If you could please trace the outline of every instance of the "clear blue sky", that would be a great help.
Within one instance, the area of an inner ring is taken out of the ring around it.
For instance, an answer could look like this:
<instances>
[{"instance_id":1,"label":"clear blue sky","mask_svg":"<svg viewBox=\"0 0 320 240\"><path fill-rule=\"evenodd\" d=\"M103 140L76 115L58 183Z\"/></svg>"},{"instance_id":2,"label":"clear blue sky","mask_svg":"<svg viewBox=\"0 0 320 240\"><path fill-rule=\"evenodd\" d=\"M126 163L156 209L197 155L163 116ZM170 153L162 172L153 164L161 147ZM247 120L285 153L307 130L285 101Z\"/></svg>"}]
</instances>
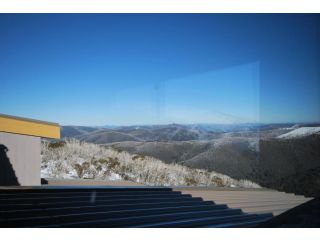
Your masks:
<instances>
[{"instance_id":1,"label":"clear blue sky","mask_svg":"<svg viewBox=\"0 0 320 240\"><path fill-rule=\"evenodd\" d=\"M0 14L0 113L27 117L74 125L114 125L178 123L295 122L309 122L320 121L320 15L299 15L193 14L85 14L81 15L73 14Z\"/></svg>"}]
</instances>

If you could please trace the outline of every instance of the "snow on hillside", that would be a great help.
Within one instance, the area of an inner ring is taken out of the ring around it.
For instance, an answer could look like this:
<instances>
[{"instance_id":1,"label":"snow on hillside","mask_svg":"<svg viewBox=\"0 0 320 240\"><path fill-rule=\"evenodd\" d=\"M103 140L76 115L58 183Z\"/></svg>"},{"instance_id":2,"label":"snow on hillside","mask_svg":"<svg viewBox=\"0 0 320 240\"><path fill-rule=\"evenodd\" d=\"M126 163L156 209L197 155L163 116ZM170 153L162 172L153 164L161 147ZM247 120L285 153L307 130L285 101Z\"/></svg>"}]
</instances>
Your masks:
<instances>
[{"instance_id":1,"label":"snow on hillside","mask_svg":"<svg viewBox=\"0 0 320 240\"><path fill-rule=\"evenodd\" d=\"M213 186L244 187L259 188L260 186L248 180L235 180L225 175L214 172L209 172L205 170L193 169L176 164L166 164L155 158L141 155L131 154L125 151L117 150L111 147L101 146L72 139L65 142L52 143L46 142L42 142L42 153L41 176L45 178L67 179L68 178L87 178L101 180L127 180L148 185L169 186Z\"/></svg>"},{"instance_id":2,"label":"snow on hillside","mask_svg":"<svg viewBox=\"0 0 320 240\"><path fill-rule=\"evenodd\" d=\"M284 139L297 138L307 136L314 134L320 134L320 127L302 127L295 129L287 133L281 135L276 138L279 138Z\"/></svg>"}]
</instances>

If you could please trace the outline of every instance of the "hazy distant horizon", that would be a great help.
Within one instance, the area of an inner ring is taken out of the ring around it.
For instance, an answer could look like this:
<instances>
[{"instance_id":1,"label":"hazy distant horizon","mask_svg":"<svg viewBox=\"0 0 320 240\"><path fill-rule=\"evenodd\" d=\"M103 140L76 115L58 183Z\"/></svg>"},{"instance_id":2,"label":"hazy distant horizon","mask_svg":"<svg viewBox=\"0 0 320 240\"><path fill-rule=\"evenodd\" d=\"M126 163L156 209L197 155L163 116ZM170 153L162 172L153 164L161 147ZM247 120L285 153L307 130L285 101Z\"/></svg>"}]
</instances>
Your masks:
<instances>
[{"instance_id":1,"label":"hazy distant horizon","mask_svg":"<svg viewBox=\"0 0 320 240\"><path fill-rule=\"evenodd\" d=\"M235 125L233 126L240 125L274 125L292 125L290 124L295 125L295 124L300 125L310 125L314 124L316 125L320 125L320 122L272 122L268 123L264 122L265 123L171 123L155 124L149 123L151 124L137 124L119 125L115 124L95 125L84 125L64 124L60 126L84 127L88 127L107 128L128 127L133 127L154 126L160 126L177 125L186 126L195 125L199 125L199 126L203 125L230 126Z\"/></svg>"}]
</instances>

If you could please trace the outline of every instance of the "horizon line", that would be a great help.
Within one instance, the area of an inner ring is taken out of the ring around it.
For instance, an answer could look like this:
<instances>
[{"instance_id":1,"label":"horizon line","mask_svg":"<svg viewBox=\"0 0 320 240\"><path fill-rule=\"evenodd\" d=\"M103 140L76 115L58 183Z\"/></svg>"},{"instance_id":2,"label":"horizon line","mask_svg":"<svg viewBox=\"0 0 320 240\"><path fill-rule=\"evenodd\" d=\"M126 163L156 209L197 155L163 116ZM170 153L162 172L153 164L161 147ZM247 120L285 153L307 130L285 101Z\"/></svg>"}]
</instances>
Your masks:
<instances>
[{"instance_id":1,"label":"horizon line","mask_svg":"<svg viewBox=\"0 0 320 240\"><path fill-rule=\"evenodd\" d=\"M98 128L117 127L130 127L151 126L157 126L178 125L186 126L195 125L230 125L228 126L235 125L262 125L283 124L320 124L320 121L305 122L301 122L290 121L286 122L261 122L257 123L253 122L237 123L174 123L176 122L169 123L149 124L148 123L144 124L115 124L95 125L83 125L65 124L61 124L61 126L78 127L94 127Z\"/></svg>"}]
</instances>

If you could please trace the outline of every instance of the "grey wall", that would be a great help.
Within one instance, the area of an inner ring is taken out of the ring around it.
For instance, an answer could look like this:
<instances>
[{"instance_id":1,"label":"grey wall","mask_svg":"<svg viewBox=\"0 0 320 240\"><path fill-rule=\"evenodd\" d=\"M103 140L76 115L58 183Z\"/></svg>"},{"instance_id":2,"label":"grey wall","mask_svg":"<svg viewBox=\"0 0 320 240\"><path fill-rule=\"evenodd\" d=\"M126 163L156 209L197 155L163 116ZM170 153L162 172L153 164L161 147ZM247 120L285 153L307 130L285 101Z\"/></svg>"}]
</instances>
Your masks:
<instances>
[{"instance_id":1,"label":"grey wall","mask_svg":"<svg viewBox=\"0 0 320 240\"><path fill-rule=\"evenodd\" d=\"M41 158L40 153L41 149L40 141L40 137L27 136L23 135L8 133L0 132L0 186L4 186L17 185L25 186L40 185L40 166Z\"/></svg>"}]
</instances>

